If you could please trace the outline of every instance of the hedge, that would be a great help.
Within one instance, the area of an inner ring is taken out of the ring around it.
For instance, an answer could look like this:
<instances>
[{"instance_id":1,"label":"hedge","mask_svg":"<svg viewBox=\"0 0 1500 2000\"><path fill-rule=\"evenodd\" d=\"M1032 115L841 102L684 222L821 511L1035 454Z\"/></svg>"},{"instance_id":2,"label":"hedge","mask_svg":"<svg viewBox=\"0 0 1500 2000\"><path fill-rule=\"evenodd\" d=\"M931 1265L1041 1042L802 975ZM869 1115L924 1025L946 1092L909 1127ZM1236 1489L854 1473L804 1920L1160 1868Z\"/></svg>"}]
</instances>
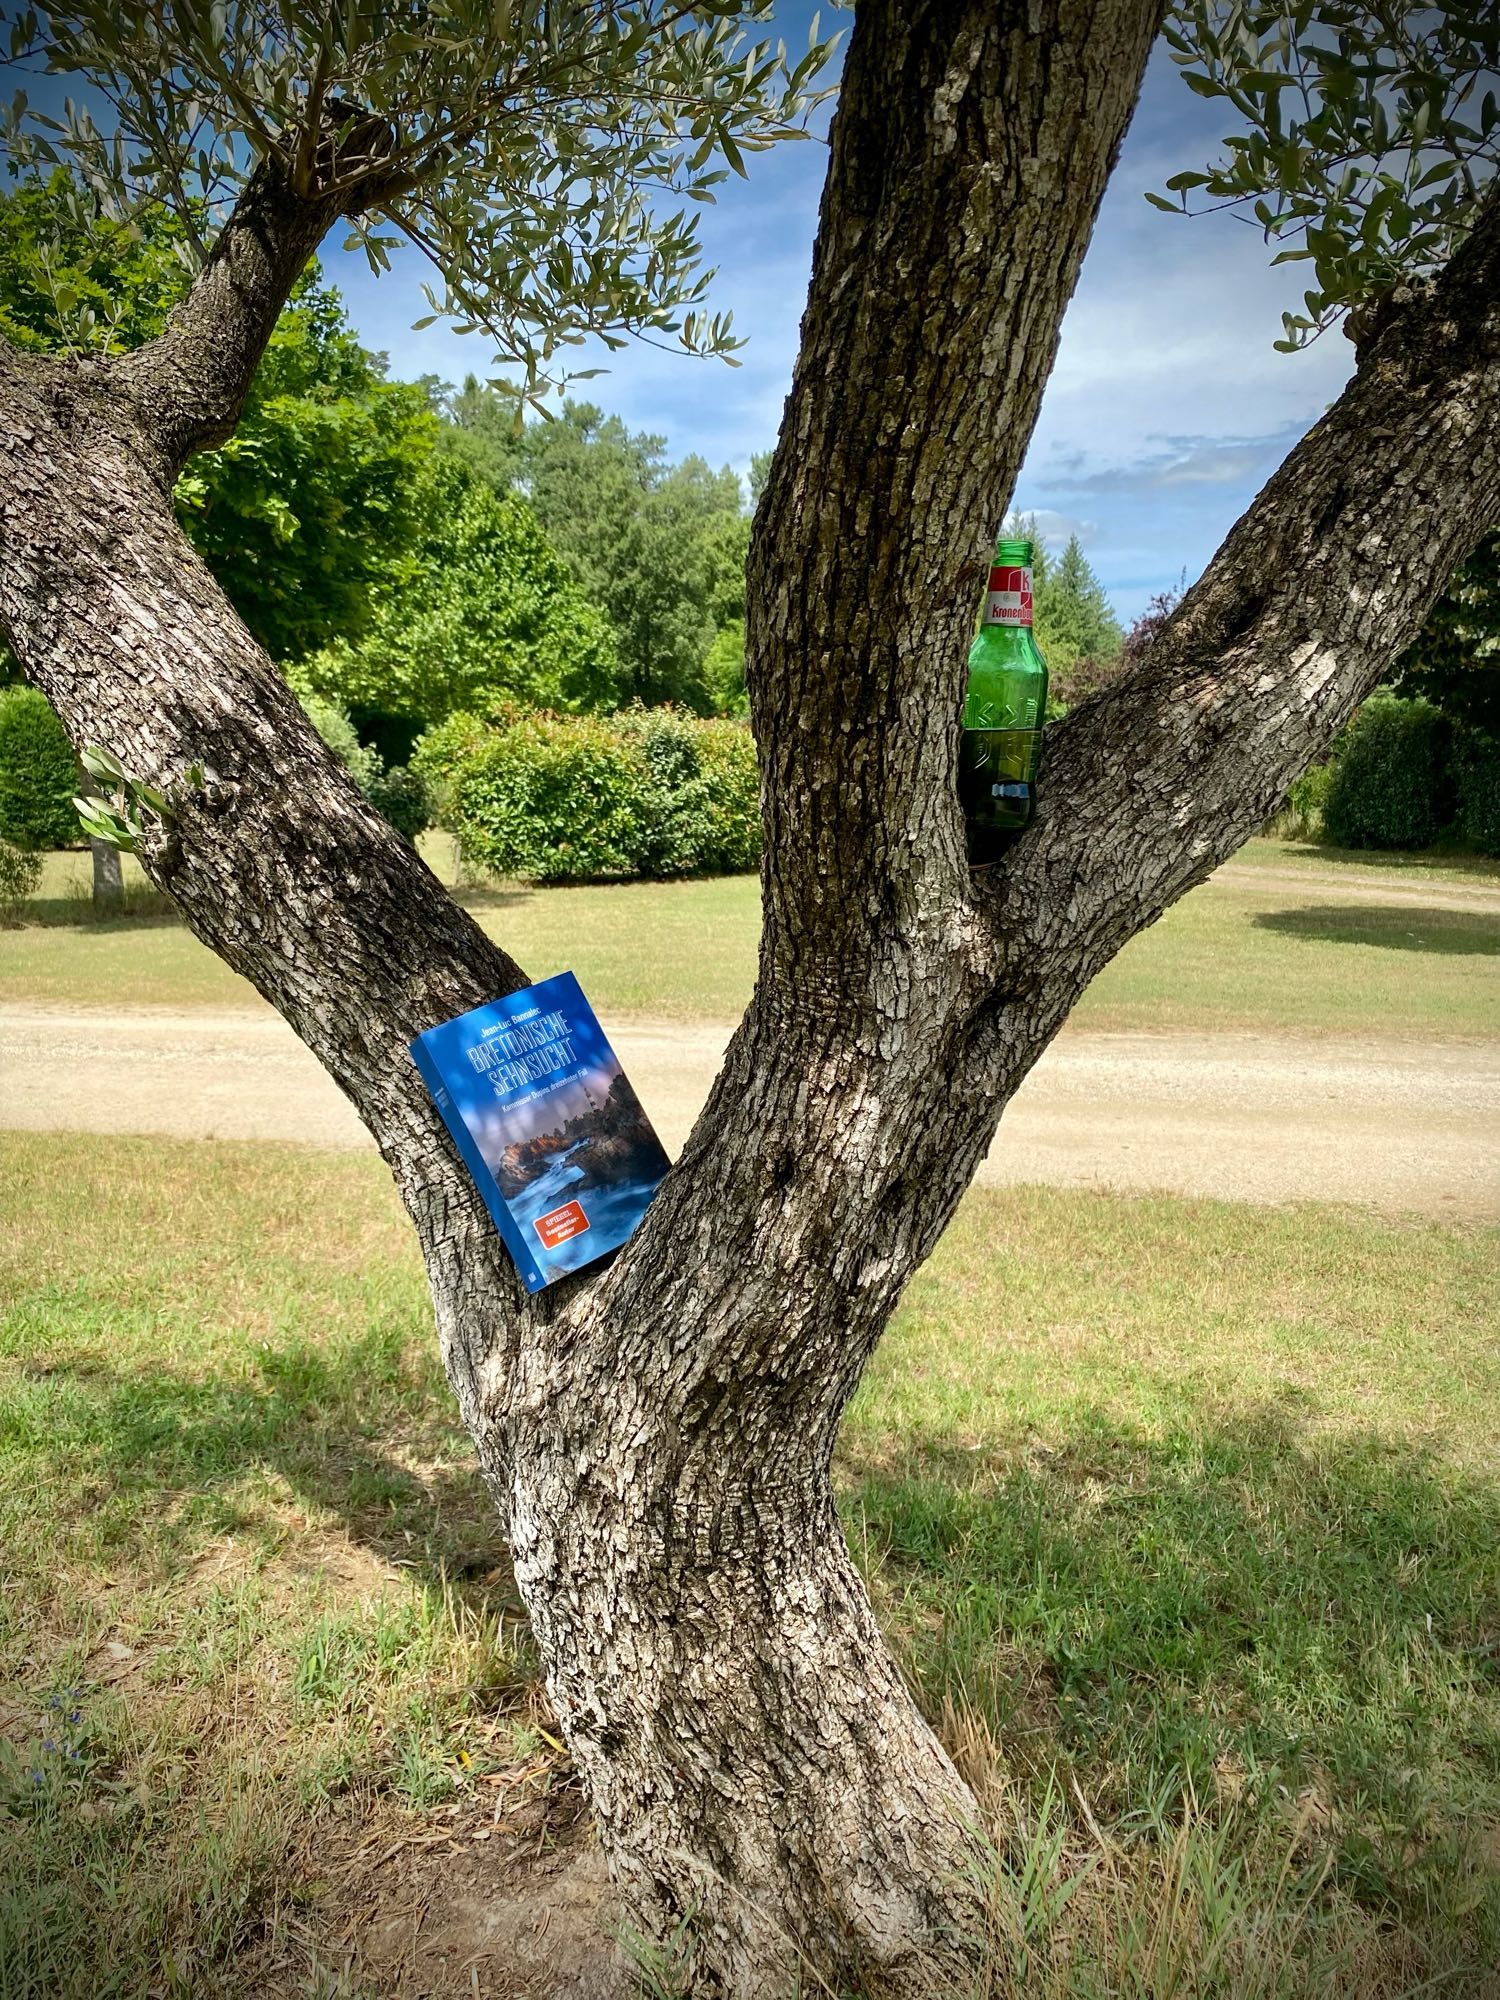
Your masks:
<instances>
[{"instance_id":1,"label":"hedge","mask_svg":"<svg viewBox=\"0 0 1500 2000\"><path fill-rule=\"evenodd\" d=\"M1415 849L1429 846L1453 819L1453 790L1449 762L1451 726L1441 712L1424 701L1407 701L1379 693L1364 704L1347 733L1342 753L1333 766L1322 809L1324 836L1339 846Z\"/></svg>"},{"instance_id":2,"label":"hedge","mask_svg":"<svg viewBox=\"0 0 1500 2000\"><path fill-rule=\"evenodd\" d=\"M514 712L495 727L457 716L422 737L413 754L413 767L434 790L442 819L457 836L466 860L499 876L543 882L640 877L653 879L742 871L755 867L759 854L758 775L749 729L733 721L704 721L670 710L637 709L606 717Z\"/></svg>"},{"instance_id":3,"label":"hedge","mask_svg":"<svg viewBox=\"0 0 1500 2000\"><path fill-rule=\"evenodd\" d=\"M1453 731L1452 763L1456 801L1457 830L1482 853L1500 856L1500 739L1472 726L1456 726Z\"/></svg>"},{"instance_id":4,"label":"hedge","mask_svg":"<svg viewBox=\"0 0 1500 2000\"><path fill-rule=\"evenodd\" d=\"M43 869L43 856L32 849L23 849L0 837L0 923L16 923L20 921L25 900L39 887Z\"/></svg>"},{"instance_id":5,"label":"hedge","mask_svg":"<svg viewBox=\"0 0 1500 2000\"><path fill-rule=\"evenodd\" d=\"M0 838L20 848L39 849L81 844L83 836L73 798L80 788L77 764L67 734L44 694L30 686L19 685L0 689Z\"/></svg>"}]
</instances>

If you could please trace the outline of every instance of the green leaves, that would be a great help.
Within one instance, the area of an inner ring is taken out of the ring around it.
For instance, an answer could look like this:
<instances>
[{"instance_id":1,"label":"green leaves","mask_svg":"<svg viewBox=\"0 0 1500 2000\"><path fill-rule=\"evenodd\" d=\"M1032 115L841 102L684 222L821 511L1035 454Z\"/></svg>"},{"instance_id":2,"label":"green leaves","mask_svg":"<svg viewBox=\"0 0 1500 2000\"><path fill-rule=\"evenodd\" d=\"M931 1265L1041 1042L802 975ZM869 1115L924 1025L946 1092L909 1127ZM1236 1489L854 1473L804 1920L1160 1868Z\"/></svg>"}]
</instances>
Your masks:
<instances>
[{"instance_id":1,"label":"green leaves","mask_svg":"<svg viewBox=\"0 0 1500 2000\"><path fill-rule=\"evenodd\" d=\"M1500 17L1488 0L1447 0L1415 10L1400 0L1298 0L1298 4L1257 4L1257 0L1183 0L1170 13L1165 38L1189 88L1203 98L1222 99L1242 127L1226 137L1223 155L1203 172L1174 174L1165 184L1175 201L1151 192L1147 201L1169 212L1188 213L1188 193L1201 188L1213 205L1249 210L1268 240L1288 243L1272 261L1306 258L1314 266L1302 313L1285 313L1281 349L1300 348L1353 307L1441 266L1460 244L1500 162L1500 121L1492 85L1500 59Z\"/></svg>"},{"instance_id":2,"label":"green leaves","mask_svg":"<svg viewBox=\"0 0 1500 2000\"><path fill-rule=\"evenodd\" d=\"M159 213L149 231L98 216L83 187L60 168L47 178L0 193L0 334L28 349L109 352L135 347L160 332L171 305L182 295L187 280L177 254L185 239L172 218Z\"/></svg>"},{"instance_id":3,"label":"green leaves","mask_svg":"<svg viewBox=\"0 0 1500 2000\"><path fill-rule=\"evenodd\" d=\"M79 755L86 774L96 782L101 795L75 796L73 803L85 835L127 853L137 852L146 834L148 817L159 824L172 819L172 809L166 796L143 781L131 776L113 754L97 746L85 746ZM202 768L196 766L185 775L184 782L190 790L202 782Z\"/></svg>"},{"instance_id":4,"label":"green leaves","mask_svg":"<svg viewBox=\"0 0 1500 2000\"><path fill-rule=\"evenodd\" d=\"M744 175L749 154L806 134L834 43L812 34L799 57L755 31L773 26L773 0L449 0L395 10L376 0L340 0L329 10L308 0L181 0L168 10L139 0L88 0L20 17L12 34L17 58L79 80L110 108L109 130L72 104L60 121L37 113L18 92L5 119L5 139L24 172L71 164L104 214L119 219L157 202L179 215L190 254L200 260L256 161L274 156L301 194L337 202L374 271L388 269L391 246L405 238L432 263L431 310L490 338L523 403L537 404L568 380L567 352L590 337L640 333L727 358L736 344L727 318L704 311L709 281L688 207L708 200L727 170Z\"/></svg>"},{"instance_id":5,"label":"green leaves","mask_svg":"<svg viewBox=\"0 0 1500 2000\"><path fill-rule=\"evenodd\" d=\"M386 382L348 325L339 293L317 282L315 266L283 313L260 365L237 433L223 448L194 458L175 490L179 519L251 631L279 662L291 662L337 638L357 639L371 622L376 598L410 556L421 535L437 424L417 387Z\"/></svg>"}]
</instances>

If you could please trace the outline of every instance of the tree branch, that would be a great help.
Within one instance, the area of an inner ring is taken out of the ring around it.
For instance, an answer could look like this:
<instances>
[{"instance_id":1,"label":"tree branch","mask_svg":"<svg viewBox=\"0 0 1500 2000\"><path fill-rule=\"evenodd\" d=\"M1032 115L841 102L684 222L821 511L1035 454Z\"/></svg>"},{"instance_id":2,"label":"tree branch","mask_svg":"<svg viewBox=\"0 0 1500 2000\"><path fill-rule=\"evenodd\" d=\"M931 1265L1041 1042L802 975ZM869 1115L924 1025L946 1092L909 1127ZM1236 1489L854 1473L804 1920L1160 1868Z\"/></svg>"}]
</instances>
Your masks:
<instances>
[{"instance_id":1,"label":"tree branch","mask_svg":"<svg viewBox=\"0 0 1500 2000\"><path fill-rule=\"evenodd\" d=\"M168 489L192 453L220 444L233 433L262 354L293 286L340 212L335 202L299 197L282 163L272 154L257 164L186 298L174 308L160 337L111 363L112 377L133 408L159 484Z\"/></svg>"},{"instance_id":2,"label":"tree branch","mask_svg":"<svg viewBox=\"0 0 1500 2000\"><path fill-rule=\"evenodd\" d=\"M1500 194L1493 195L1445 272L1390 302L1361 347L1357 376L1271 478L1135 671L1049 729L1037 820L1011 857L991 907L996 936L1011 967L1066 951L1075 965L1074 994L1125 940L1223 860L1276 809L1287 789L1411 641L1454 571L1500 516Z\"/></svg>"},{"instance_id":3,"label":"tree branch","mask_svg":"<svg viewBox=\"0 0 1500 2000\"><path fill-rule=\"evenodd\" d=\"M445 1355L467 1419L485 1437L509 1392L523 1328L546 1322L547 1305L526 1307L514 1270L411 1062L407 1044L421 1029L527 983L524 974L451 899L417 855L363 799L317 737L281 675L244 629L179 531L170 502L130 439L110 427L111 400L73 402L56 392L58 363L41 374L28 357L0 346L0 621L25 669L62 714L76 748L99 743L171 802L170 818L151 829L143 857L154 880L172 893L195 933L277 1007L354 1103L393 1171L433 1269Z\"/></svg>"}]
</instances>

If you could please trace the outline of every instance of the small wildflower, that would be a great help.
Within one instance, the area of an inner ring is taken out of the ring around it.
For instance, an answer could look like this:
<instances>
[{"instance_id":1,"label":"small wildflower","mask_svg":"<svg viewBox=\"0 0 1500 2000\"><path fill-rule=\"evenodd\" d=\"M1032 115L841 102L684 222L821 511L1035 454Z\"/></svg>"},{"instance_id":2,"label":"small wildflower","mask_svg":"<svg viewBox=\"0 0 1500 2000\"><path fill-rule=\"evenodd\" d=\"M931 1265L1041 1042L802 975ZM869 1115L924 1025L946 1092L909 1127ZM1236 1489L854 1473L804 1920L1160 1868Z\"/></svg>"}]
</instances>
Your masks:
<instances>
[{"instance_id":1,"label":"small wildflower","mask_svg":"<svg viewBox=\"0 0 1500 2000\"><path fill-rule=\"evenodd\" d=\"M42 1746L43 1751L49 1753L55 1753L58 1747L56 1740L49 1737L43 1739Z\"/></svg>"},{"instance_id":2,"label":"small wildflower","mask_svg":"<svg viewBox=\"0 0 1500 2000\"><path fill-rule=\"evenodd\" d=\"M67 1720L70 1724L78 1724L81 1720L81 1709L75 1708L68 1713Z\"/></svg>"},{"instance_id":3,"label":"small wildflower","mask_svg":"<svg viewBox=\"0 0 1500 2000\"><path fill-rule=\"evenodd\" d=\"M33 1786L38 1787L42 1786L45 1780L44 1772L38 1768L33 1768L30 1774Z\"/></svg>"},{"instance_id":4,"label":"small wildflower","mask_svg":"<svg viewBox=\"0 0 1500 2000\"><path fill-rule=\"evenodd\" d=\"M69 1761L77 1762L81 1760L81 1751L76 1747L70 1747L67 1752L67 1756Z\"/></svg>"}]
</instances>

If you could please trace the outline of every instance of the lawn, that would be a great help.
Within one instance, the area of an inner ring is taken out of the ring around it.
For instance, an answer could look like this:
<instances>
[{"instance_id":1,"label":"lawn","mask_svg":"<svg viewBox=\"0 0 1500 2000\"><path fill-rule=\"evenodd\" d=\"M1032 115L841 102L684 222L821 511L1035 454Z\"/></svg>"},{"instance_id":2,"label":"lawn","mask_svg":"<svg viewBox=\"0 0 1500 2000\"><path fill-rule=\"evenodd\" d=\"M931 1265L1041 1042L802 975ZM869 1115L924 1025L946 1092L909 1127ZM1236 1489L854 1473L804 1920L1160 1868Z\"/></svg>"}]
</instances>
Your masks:
<instances>
[{"instance_id":1,"label":"lawn","mask_svg":"<svg viewBox=\"0 0 1500 2000\"><path fill-rule=\"evenodd\" d=\"M1242 1031L1467 1038L1496 1032L1495 958L1500 955L1500 866L1414 858L1353 856L1258 840L1128 946L1087 991L1074 1017L1081 1025L1110 1030ZM744 1006L754 978L759 909L754 877L703 881L552 889L489 886L464 892L479 919L536 978L570 967L606 1015L642 1014L674 1019L733 1020ZM46 1005L256 1006L258 996L170 917L136 915L105 926L77 921L80 905L62 892L82 863L54 856L37 910L47 921L0 935L0 999ZM449 857L439 844L433 856L446 869Z\"/></svg>"},{"instance_id":2,"label":"lawn","mask_svg":"<svg viewBox=\"0 0 1500 2000\"><path fill-rule=\"evenodd\" d=\"M998 1963L1014 1991L1079 1999L1492 1993L1500 1939L1500 1233L1183 1201L1024 1189L974 1192L907 1298L845 1425L838 1472L848 1533L924 1705L984 1790L997 1828ZM482 1964L347 1975L390 1900L389 1852L521 1826L527 1843L563 1842L576 1799L541 1702L491 1512L439 1373L420 1267L379 1161L296 1149L6 1135L0 1139L0 1549L0 1738L0 1996L505 1993Z\"/></svg>"}]
</instances>

